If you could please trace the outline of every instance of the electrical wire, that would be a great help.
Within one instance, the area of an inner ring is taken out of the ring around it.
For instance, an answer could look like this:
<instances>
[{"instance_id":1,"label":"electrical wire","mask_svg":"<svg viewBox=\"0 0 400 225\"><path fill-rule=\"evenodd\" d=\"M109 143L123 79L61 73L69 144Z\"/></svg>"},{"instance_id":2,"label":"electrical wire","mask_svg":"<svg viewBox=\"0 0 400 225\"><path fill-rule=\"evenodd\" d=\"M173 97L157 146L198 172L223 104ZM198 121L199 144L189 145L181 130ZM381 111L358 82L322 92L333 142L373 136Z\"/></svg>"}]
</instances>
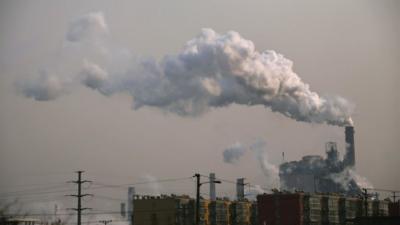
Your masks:
<instances>
[{"instance_id":1,"label":"electrical wire","mask_svg":"<svg viewBox=\"0 0 400 225\"><path fill-rule=\"evenodd\" d=\"M399 193L400 193L400 190L392 190L377 188L364 188L367 190L372 190L384 192Z\"/></svg>"},{"instance_id":2,"label":"electrical wire","mask_svg":"<svg viewBox=\"0 0 400 225\"><path fill-rule=\"evenodd\" d=\"M142 185L146 184L157 183L172 182L185 180L192 179L192 177L184 177L180 178L177 178L163 179L151 181L146 181L134 183L120 184L116 185L110 184L106 184L98 182L93 182L93 185L99 185L97 186L89 188L92 189L111 188L125 188L129 186Z\"/></svg>"},{"instance_id":3,"label":"electrical wire","mask_svg":"<svg viewBox=\"0 0 400 225\"><path fill-rule=\"evenodd\" d=\"M54 189L58 189L60 188L64 189L65 187L65 182L64 184L60 184L58 185L45 187L37 188L27 189L15 191L10 192L6 192L0 193L0 195L16 195L25 194L25 192L36 193L36 191L42 192L46 190Z\"/></svg>"},{"instance_id":4,"label":"electrical wire","mask_svg":"<svg viewBox=\"0 0 400 225\"><path fill-rule=\"evenodd\" d=\"M232 184L236 185L237 183L236 181L228 180L229 179L224 179L219 177L215 177L215 179L220 181L223 182ZM269 188L253 185L249 183L248 183L246 184L245 185L245 186L254 187L252 188L257 188L259 187L265 191L269 191L270 190ZM199 175L206 178L209 178L209 176L202 174Z\"/></svg>"}]
</instances>

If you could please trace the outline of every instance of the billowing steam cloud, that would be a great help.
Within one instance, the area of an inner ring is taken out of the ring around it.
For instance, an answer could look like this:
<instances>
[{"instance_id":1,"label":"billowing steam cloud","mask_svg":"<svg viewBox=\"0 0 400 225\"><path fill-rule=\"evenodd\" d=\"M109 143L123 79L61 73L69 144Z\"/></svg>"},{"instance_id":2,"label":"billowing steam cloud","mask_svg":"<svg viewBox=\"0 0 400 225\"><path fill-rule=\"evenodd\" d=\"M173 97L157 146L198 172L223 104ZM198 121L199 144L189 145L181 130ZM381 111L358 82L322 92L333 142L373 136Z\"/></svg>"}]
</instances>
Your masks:
<instances>
[{"instance_id":1,"label":"billowing steam cloud","mask_svg":"<svg viewBox=\"0 0 400 225\"><path fill-rule=\"evenodd\" d=\"M145 106L156 107L169 112L184 116L195 116L203 114L211 108L224 107L232 104L251 105L261 105L298 121L317 123L323 123L342 126L351 124L351 107L345 99L339 97L325 98L310 90L309 85L303 82L299 76L292 70L293 63L282 55L273 51L257 51L252 41L243 38L239 33L232 31L225 34L219 34L211 29L203 29L200 34L186 43L181 51L175 55L165 55L160 62L153 59L125 60L130 62L122 72L117 58L106 58L107 63L95 63L89 56L80 74L83 78L71 80L79 80L88 87L96 90L105 95L122 92L132 94L135 110ZM69 42L92 45L99 45L101 39L109 30L102 12L88 14L73 21L67 31L66 38ZM60 95L53 95L49 97L43 96L49 85L40 85L40 80L23 86L23 93L28 97L32 97L37 100L52 100ZM33 90L41 93L35 95Z\"/></svg>"}]
</instances>

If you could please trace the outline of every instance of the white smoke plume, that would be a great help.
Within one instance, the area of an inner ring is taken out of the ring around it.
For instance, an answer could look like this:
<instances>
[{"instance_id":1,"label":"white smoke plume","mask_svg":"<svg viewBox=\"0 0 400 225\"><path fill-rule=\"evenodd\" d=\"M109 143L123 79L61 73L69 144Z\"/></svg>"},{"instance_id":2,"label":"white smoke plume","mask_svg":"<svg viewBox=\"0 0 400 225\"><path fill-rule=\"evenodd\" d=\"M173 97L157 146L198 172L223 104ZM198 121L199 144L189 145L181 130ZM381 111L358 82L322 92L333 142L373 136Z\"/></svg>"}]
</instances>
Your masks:
<instances>
[{"instance_id":1,"label":"white smoke plume","mask_svg":"<svg viewBox=\"0 0 400 225\"><path fill-rule=\"evenodd\" d=\"M148 183L149 191L151 191L150 195L154 195L158 196L161 195L161 187L158 181L157 182L157 178L149 174L146 174L144 177L145 179Z\"/></svg>"},{"instance_id":2,"label":"white smoke plume","mask_svg":"<svg viewBox=\"0 0 400 225\"><path fill-rule=\"evenodd\" d=\"M359 174L354 171L356 170L350 169L349 174L350 172L350 175L361 189L362 188L372 189L373 187L372 183L365 177L364 177Z\"/></svg>"},{"instance_id":3,"label":"white smoke plume","mask_svg":"<svg viewBox=\"0 0 400 225\"><path fill-rule=\"evenodd\" d=\"M229 147L223 151L223 156L224 162L229 163L237 163L242 156L243 156L246 151L246 147L241 144L241 143L238 142L233 145Z\"/></svg>"},{"instance_id":4,"label":"white smoke plume","mask_svg":"<svg viewBox=\"0 0 400 225\"><path fill-rule=\"evenodd\" d=\"M67 224L70 219L71 219L71 215L67 213L67 208L65 208L61 201L54 200L32 199L26 199L20 200L16 199L11 202L6 200L0 203L0 213L14 215L12 214L19 215L18 217L32 217L32 216L38 219L43 223L48 223L46 224L61 222L57 224Z\"/></svg>"},{"instance_id":5,"label":"white smoke plume","mask_svg":"<svg viewBox=\"0 0 400 225\"><path fill-rule=\"evenodd\" d=\"M197 116L206 112L211 108L225 107L232 104L251 105L261 105L298 121L317 123L323 123L342 126L352 124L351 116L352 108L348 101L340 97L322 97L310 89L292 69L294 63L280 54L271 50L259 52L255 48L253 42L242 37L238 32L232 31L220 35L211 29L203 29L200 34L187 42L183 47L181 51L174 55L166 55L159 62L153 59L125 60L131 62L122 72L119 66L118 57L106 58L107 63L86 65L82 70L89 70L90 75L86 74L82 82L86 86L96 90L105 95L122 92L132 94L135 110L145 106L156 107L165 111L184 116ZM98 45L109 29L102 12L94 12L81 17L71 23L67 31L66 40L74 43ZM51 100L57 97L47 98L43 97L37 98L29 91L23 91L27 97L33 97L37 100ZM29 90L34 89L28 85L24 87ZM88 61L94 61L87 55Z\"/></svg>"},{"instance_id":6,"label":"white smoke plume","mask_svg":"<svg viewBox=\"0 0 400 225\"><path fill-rule=\"evenodd\" d=\"M233 164L238 162L243 155L247 152L251 152L254 153L255 157L262 172L266 179L267 186L272 188L277 186L279 182L279 170L277 166L273 164L269 161L266 149L266 143L261 139L247 146L242 144L238 142L233 145L225 150L224 149L223 156L224 162ZM262 189L257 189L260 190Z\"/></svg>"},{"instance_id":7,"label":"white smoke plume","mask_svg":"<svg viewBox=\"0 0 400 225\"><path fill-rule=\"evenodd\" d=\"M104 84L108 78L108 75L106 71L105 71L97 65L88 61L87 62L85 59L83 68L81 74L82 80L82 84L83 84L88 87L99 91L100 92L105 94L106 92L103 88Z\"/></svg>"},{"instance_id":8,"label":"white smoke plume","mask_svg":"<svg viewBox=\"0 0 400 225\"><path fill-rule=\"evenodd\" d=\"M334 182L340 184L344 190L348 191L351 188L352 182L355 182L359 188L373 188L373 185L364 177L355 172L352 168L347 168L345 169L339 173L334 173L329 175L328 177L332 179Z\"/></svg>"},{"instance_id":9,"label":"white smoke plume","mask_svg":"<svg viewBox=\"0 0 400 225\"><path fill-rule=\"evenodd\" d=\"M108 34L109 30L103 12L91 12L76 19L70 22L68 29L66 33L66 39L71 42L92 41L102 37L104 35Z\"/></svg>"},{"instance_id":10,"label":"white smoke plume","mask_svg":"<svg viewBox=\"0 0 400 225\"><path fill-rule=\"evenodd\" d=\"M39 77L35 79L31 80L26 80L17 82L16 85L18 90L27 97L30 97L38 101L46 101L53 100L57 98L66 92L66 82L61 80L60 77L53 75L49 75L46 71L42 71Z\"/></svg>"},{"instance_id":11,"label":"white smoke plume","mask_svg":"<svg viewBox=\"0 0 400 225\"><path fill-rule=\"evenodd\" d=\"M248 190L246 190L245 194L246 198L253 200L256 200L257 195L262 194L266 192L266 190L265 190L259 185L254 185L250 186Z\"/></svg>"},{"instance_id":12,"label":"white smoke plume","mask_svg":"<svg viewBox=\"0 0 400 225\"><path fill-rule=\"evenodd\" d=\"M267 185L268 186L272 188L278 186L279 180L279 168L275 165L271 163L269 161L267 153L265 149L266 148L266 144L264 141L260 140L250 146L250 148L255 154L256 158L258 161L260 167L266 179Z\"/></svg>"}]
</instances>

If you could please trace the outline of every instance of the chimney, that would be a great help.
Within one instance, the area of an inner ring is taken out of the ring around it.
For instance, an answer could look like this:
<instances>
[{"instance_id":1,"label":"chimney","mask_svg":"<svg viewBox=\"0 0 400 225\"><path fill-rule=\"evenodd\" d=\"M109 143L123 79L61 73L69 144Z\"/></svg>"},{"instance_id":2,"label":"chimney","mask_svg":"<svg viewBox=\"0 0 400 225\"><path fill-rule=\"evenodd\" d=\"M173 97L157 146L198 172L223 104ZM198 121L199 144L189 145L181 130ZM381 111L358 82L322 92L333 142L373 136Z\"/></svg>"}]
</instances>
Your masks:
<instances>
[{"instance_id":1,"label":"chimney","mask_svg":"<svg viewBox=\"0 0 400 225\"><path fill-rule=\"evenodd\" d=\"M354 136L354 127L352 126L346 126L345 129L345 136L346 148L346 152L343 161L344 167L354 167L355 165L355 155Z\"/></svg>"},{"instance_id":2,"label":"chimney","mask_svg":"<svg viewBox=\"0 0 400 225\"><path fill-rule=\"evenodd\" d=\"M121 217L125 218L126 216L126 205L124 202L120 204L120 211Z\"/></svg>"},{"instance_id":3,"label":"chimney","mask_svg":"<svg viewBox=\"0 0 400 225\"><path fill-rule=\"evenodd\" d=\"M237 199L238 201L243 200L244 200L244 178L238 178L236 184L237 195Z\"/></svg>"},{"instance_id":4,"label":"chimney","mask_svg":"<svg viewBox=\"0 0 400 225\"><path fill-rule=\"evenodd\" d=\"M209 187L210 195L210 199L211 201L215 201L216 199L216 185L214 181L216 180L216 178L215 173L210 173L209 175L210 189Z\"/></svg>"},{"instance_id":5,"label":"chimney","mask_svg":"<svg viewBox=\"0 0 400 225\"><path fill-rule=\"evenodd\" d=\"M133 202L135 194L135 188L133 187L129 187L128 190L128 202L127 213L129 224L132 225L133 223L133 211L134 209Z\"/></svg>"}]
</instances>

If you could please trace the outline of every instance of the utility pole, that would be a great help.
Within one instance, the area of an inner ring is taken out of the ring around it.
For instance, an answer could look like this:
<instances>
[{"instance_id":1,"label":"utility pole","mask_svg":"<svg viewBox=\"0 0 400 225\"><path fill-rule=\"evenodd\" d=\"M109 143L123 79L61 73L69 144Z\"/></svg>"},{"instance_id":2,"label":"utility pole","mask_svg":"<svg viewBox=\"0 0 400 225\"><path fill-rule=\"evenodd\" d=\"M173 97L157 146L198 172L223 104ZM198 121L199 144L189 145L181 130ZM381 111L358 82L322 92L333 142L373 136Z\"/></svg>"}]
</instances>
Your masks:
<instances>
[{"instance_id":1,"label":"utility pole","mask_svg":"<svg viewBox=\"0 0 400 225\"><path fill-rule=\"evenodd\" d=\"M112 220L99 220L101 221L97 221L104 224L104 225L108 225L107 224L112 222Z\"/></svg>"},{"instance_id":2,"label":"utility pole","mask_svg":"<svg viewBox=\"0 0 400 225\"><path fill-rule=\"evenodd\" d=\"M196 173L194 176L196 177L196 211L195 215L196 217L195 221L196 223L194 224L199 225L200 217L199 213L200 203L200 185L201 187L200 178L200 174Z\"/></svg>"},{"instance_id":3,"label":"utility pole","mask_svg":"<svg viewBox=\"0 0 400 225\"><path fill-rule=\"evenodd\" d=\"M368 200L367 202L368 198L368 193L366 188L363 188L364 205L365 209L365 215L367 218L368 214Z\"/></svg>"},{"instance_id":4,"label":"utility pole","mask_svg":"<svg viewBox=\"0 0 400 225\"><path fill-rule=\"evenodd\" d=\"M87 183L92 182L87 180L82 180L82 173L85 171L78 171L76 172L78 175L78 180L69 182L74 183L78 185L78 194L76 195L67 195L70 196L75 197L78 199L77 204L77 208L70 208L73 210L77 211L77 225L81 225L81 213L82 211L90 209L91 208L82 208L81 202L81 198L87 196L94 196L90 194L82 194L82 187L81 187L83 183Z\"/></svg>"},{"instance_id":5,"label":"utility pole","mask_svg":"<svg viewBox=\"0 0 400 225\"><path fill-rule=\"evenodd\" d=\"M221 182L220 180L216 180L200 183L200 179L201 175L197 173L192 177L196 177L196 210L195 221L195 225L199 225L200 223L200 211L199 213L200 205L200 188L202 184L212 183L216 183L220 184Z\"/></svg>"},{"instance_id":6,"label":"utility pole","mask_svg":"<svg viewBox=\"0 0 400 225\"><path fill-rule=\"evenodd\" d=\"M397 198L396 193L397 192L393 191L393 196L392 194L393 199L393 202L396 202L396 196Z\"/></svg>"}]
</instances>

